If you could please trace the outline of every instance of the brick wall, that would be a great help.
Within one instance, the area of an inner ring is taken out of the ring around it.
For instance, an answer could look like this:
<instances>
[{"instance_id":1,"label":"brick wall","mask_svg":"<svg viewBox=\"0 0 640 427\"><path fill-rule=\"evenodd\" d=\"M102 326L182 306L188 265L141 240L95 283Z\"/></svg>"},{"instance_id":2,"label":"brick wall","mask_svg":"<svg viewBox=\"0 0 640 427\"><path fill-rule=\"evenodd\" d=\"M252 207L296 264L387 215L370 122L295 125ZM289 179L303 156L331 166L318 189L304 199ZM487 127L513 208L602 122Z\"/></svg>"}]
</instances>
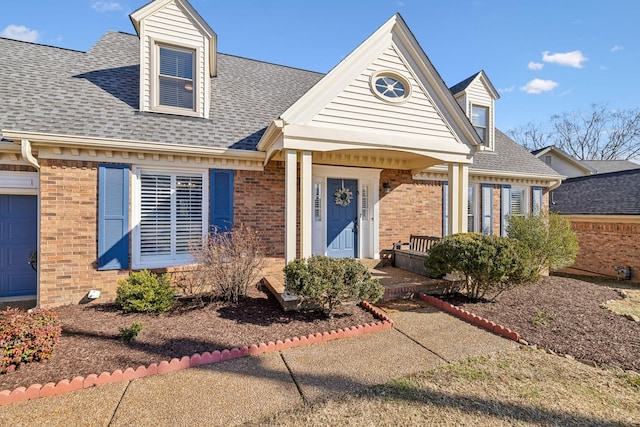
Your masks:
<instances>
[{"instance_id":1,"label":"brick wall","mask_svg":"<svg viewBox=\"0 0 640 427\"><path fill-rule=\"evenodd\" d=\"M393 243L399 241L408 242L410 234L419 234L435 236L442 236L442 182L431 181L413 180L409 171L393 170L382 170L380 178L379 196L380 200L379 209L379 232L380 240L379 246L380 250L392 249ZM387 195L381 185L387 181L391 186L393 190Z\"/></svg>"},{"instance_id":2,"label":"brick wall","mask_svg":"<svg viewBox=\"0 0 640 427\"><path fill-rule=\"evenodd\" d=\"M96 271L97 253L97 201L98 183L97 162L61 161L41 159L40 183L41 187L40 207L41 211L39 262L40 288L40 306L51 306L79 302L91 288L101 290L104 298L114 298L118 280L128 276L128 271Z\"/></svg>"},{"instance_id":3,"label":"brick wall","mask_svg":"<svg viewBox=\"0 0 640 427\"><path fill-rule=\"evenodd\" d=\"M279 257L284 259L285 213L285 177L284 162L270 162L265 168L264 172L258 171L236 171L234 181L234 223L245 225L259 231L260 238L263 243L263 252L268 257Z\"/></svg>"},{"instance_id":4,"label":"brick wall","mask_svg":"<svg viewBox=\"0 0 640 427\"><path fill-rule=\"evenodd\" d=\"M579 252L575 263L572 268L587 272L610 276L616 276L613 266L631 266L631 281L640 282L640 217L636 216L629 222L600 222L571 218L572 229L576 232L579 243Z\"/></svg>"}]
</instances>

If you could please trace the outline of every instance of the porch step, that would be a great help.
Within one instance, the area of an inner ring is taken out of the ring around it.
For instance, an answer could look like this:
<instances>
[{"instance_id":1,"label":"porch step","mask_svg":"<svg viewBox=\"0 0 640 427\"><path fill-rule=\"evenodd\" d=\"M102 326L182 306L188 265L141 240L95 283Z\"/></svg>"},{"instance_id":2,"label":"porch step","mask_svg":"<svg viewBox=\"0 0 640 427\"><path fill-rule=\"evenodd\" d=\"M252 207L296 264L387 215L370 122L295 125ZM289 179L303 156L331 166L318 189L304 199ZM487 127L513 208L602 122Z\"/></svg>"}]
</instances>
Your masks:
<instances>
[{"instance_id":1,"label":"porch step","mask_svg":"<svg viewBox=\"0 0 640 427\"><path fill-rule=\"evenodd\" d=\"M444 279L440 280L430 280L429 283L413 283L409 284L405 283L393 284L385 284L385 290L380 302L413 298L419 292L430 295L441 295L460 285L461 281L455 281Z\"/></svg>"},{"instance_id":2,"label":"porch step","mask_svg":"<svg viewBox=\"0 0 640 427\"><path fill-rule=\"evenodd\" d=\"M285 292L284 280L274 275L264 276L261 282L263 286L265 286L278 301L285 311L295 310L299 310L301 306L301 302L300 297L294 295L290 295Z\"/></svg>"}]
</instances>

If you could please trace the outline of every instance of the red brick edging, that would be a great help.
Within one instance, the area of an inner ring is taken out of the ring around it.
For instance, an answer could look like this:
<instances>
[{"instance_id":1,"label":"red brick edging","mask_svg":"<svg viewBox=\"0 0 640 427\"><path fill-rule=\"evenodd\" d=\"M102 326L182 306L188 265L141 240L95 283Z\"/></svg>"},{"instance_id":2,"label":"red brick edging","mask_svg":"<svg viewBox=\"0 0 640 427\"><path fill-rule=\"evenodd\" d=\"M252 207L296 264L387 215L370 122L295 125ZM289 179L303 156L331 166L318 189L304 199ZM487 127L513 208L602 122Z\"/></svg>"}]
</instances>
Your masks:
<instances>
[{"instance_id":1,"label":"red brick edging","mask_svg":"<svg viewBox=\"0 0 640 427\"><path fill-rule=\"evenodd\" d=\"M219 351L199 353L191 355L151 364L147 367L141 366L135 369L129 367L123 371L118 369L110 373L104 372L98 375L92 374L85 377L79 376L71 380L65 379L57 383L35 384L28 387L18 387L12 391L8 390L0 391L0 406L27 401L28 400L57 395L85 388L131 380L158 374L162 374L200 366L268 352L273 352L295 347L303 346L380 331L393 328L393 321L385 314L366 301L362 301L361 306L372 313L379 321L321 333L317 333L274 342L262 343Z\"/></svg>"},{"instance_id":2,"label":"red brick edging","mask_svg":"<svg viewBox=\"0 0 640 427\"><path fill-rule=\"evenodd\" d=\"M431 305L457 317L467 321L477 326L508 339L518 342L520 339L520 335L516 332L512 331L508 328L504 327L486 319L476 315L468 311L455 306L433 296L420 293L419 292L418 297Z\"/></svg>"}]
</instances>

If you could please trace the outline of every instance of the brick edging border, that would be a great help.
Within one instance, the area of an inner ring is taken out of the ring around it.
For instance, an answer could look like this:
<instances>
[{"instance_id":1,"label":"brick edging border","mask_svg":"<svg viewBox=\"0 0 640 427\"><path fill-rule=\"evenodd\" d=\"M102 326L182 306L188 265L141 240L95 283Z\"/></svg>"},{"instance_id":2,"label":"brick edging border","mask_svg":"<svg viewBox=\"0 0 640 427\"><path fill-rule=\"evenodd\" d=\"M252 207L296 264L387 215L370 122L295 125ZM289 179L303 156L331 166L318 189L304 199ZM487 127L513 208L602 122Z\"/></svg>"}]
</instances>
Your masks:
<instances>
[{"instance_id":1,"label":"brick edging border","mask_svg":"<svg viewBox=\"0 0 640 427\"><path fill-rule=\"evenodd\" d=\"M519 342L521 337L518 333L470 312L453 305L433 296L420 293L417 296L422 300L437 308L484 329L493 333L514 341Z\"/></svg>"},{"instance_id":2,"label":"brick edging border","mask_svg":"<svg viewBox=\"0 0 640 427\"><path fill-rule=\"evenodd\" d=\"M192 368L253 355L284 350L290 348L310 345L327 341L381 331L393 328L394 324L392 319L365 300L359 304L375 316L379 321L330 331L285 339L274 342L262 343L219 351L199 353L158 363L153 363L148 366L140 366L136 369L128 368L123 371L119 369L112 372L103 372L99 375L95 374L74 377L72 380L64 379L56 383L50 382L44 385L34 384L28 387L18 387L13 390L6 390L0 391L0 407L7 405L50 396L62 394L77 390L125 381Z\"/></svg>"}]
</instances>

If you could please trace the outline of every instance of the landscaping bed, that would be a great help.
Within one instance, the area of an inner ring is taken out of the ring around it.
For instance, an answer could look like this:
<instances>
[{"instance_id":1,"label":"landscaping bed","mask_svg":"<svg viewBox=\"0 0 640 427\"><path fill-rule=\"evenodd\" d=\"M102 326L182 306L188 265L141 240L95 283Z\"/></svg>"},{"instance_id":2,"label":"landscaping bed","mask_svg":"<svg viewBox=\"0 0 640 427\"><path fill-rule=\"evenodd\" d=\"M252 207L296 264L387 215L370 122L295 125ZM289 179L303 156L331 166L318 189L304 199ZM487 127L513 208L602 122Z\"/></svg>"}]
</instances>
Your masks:
<instances>
[{"instance_id":1,"label":"landscaping bed","mask_svg":"<svg viewBox=\"0 0 640 427\"><path fill-rule=\"evenodd\" d=\"M565 277L552 276L543 278L535 285L524 286L507 291L500 295L496 302L471 302L461 295L454 295L447 298L449 302L519 333L529 344L561 354L567 354L584 361L593 362L599 366L610 366L640 372L640 324L601 307L606 301L622 299L619 292L610 287Z\"/></svg>"},{"instance_id":2,"label":"landscaping bed","mask_svg":"<svg viewBox=\"0 0 640 427\"><path fill-rule=\"evenodd\" d=\"M27 387L35 383L43 384L83 376L155 363L194 354L275 341L364 324L378 321L371 313L356 305L343 305L334 309L334 316L330 319L319 313L305 312L284 312L273 297L251 286L246 298L236 305L218 301L210 302L203 307L198 301L180 300L171 312L160 315L131 313L126 315L113 304L70 305L56 308L63 330L58 344L51 359L45 362L24 364L14 371L0 376L0 390L13 389L20 386ZM120 328L129 328L134 322L143 323L144 327L134 342L126 343L119 339Z\"/></svg>"}]
</instances>

